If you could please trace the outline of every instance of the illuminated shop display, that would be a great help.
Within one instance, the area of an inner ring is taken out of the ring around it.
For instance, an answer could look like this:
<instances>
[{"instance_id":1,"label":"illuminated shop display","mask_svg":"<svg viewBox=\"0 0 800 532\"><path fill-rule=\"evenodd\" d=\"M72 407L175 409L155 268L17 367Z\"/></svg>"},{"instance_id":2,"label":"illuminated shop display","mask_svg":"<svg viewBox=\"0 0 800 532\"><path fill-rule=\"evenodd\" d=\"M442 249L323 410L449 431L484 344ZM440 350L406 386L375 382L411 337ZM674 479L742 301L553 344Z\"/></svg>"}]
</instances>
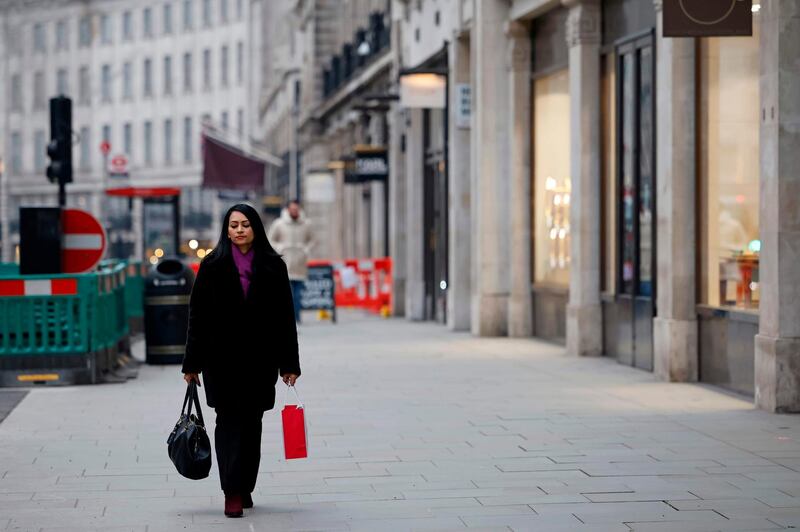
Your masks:
<instances>
[{"instance_id":1,"label":"illuminated shop display","mask_svg":"<svg viewBox=\"0 0 800 532\"><path fill-rule=\"evenodd\" d=\"M534 238L535 281L567 286L569 282L570 262L570 215L571 183L570 179L569 82L568 72L564 70L538 79L534 83Z\"/></svg>"},{"instance_id":2,"label":"illuminated shop display","mask_svg":"<svg viewBox=\"0 0 800 532\"><path fill-rule=\"evenodd\" d=\"M758 16L754 16L754 35L750 37L702 39L701 44L701 174L702 194L701 250L702 296L708 305L757 309L760 297L759 282L759 257L761 244L759 234L759 117L759 55Z\"/></svg>"}]
</instances>

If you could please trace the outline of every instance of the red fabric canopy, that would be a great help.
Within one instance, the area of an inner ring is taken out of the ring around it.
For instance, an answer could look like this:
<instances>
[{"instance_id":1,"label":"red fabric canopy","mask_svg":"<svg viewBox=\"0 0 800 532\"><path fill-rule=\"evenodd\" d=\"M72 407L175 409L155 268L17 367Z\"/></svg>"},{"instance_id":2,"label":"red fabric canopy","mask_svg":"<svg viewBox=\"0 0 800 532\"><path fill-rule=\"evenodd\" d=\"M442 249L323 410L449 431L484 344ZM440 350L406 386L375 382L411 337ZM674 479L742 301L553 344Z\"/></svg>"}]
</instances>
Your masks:
<instances>
[{"instance_id":1,"label":"red fabric canopy","mask_svg":"<svg viewBox=\"0 0 800 532\"><path fill-rule=\"evenodd\" d=\"M235 147L210 136L203 134L203 186L208 188L246 190L262 190L264 183L265 162L247 155Z\"/></svg>"}]
</instances>

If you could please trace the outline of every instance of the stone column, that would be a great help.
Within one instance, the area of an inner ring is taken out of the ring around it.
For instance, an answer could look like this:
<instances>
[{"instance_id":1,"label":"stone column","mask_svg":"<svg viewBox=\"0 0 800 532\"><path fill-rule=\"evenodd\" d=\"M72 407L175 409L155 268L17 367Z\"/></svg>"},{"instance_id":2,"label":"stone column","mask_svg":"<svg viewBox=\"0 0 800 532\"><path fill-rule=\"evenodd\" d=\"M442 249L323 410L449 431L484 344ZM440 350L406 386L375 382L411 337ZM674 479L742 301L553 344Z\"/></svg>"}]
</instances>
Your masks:
<instances>
[{"instance_id":1,"label":"stone column","mask_svg":"<svg viewBox=\"0 0 800 532\"><path fill-rule=\"evenodd\" d=\"M476 245L474 251L477 255L476 289L477 293L475 317L471 325L473 333L482 336L505 336L508 332L508 312L510 295L509 262L511 224L509 210L509 104L509 77L505 62L498 59L498 51L507 50L507 38L504 27L509 15L509 3L505 0L482 0L475 3L474 29L475 41L473 49L475 58L476 78L473 97L475 113L473 125L475 129L477 195L474 214L476 223Z\"/></svg>"},{"instance_id":2,"label":"stone column","mask_svg":"<svg viewBox=\"0 0 800 532\"><path fill-rule=\"evenodd\" d=\"M406 316L412 320L424 320L425 316L424 246L425 235L423 202L424 194L423 155L423 122L421 109L408 109L409 119L406 130L406 239L407 246L406 253Z\"/></svg>"},{"instance_id":3,"label":"stone column","mask_svg":"<svg viewBox=\"0 0 800 532\"><path fill-rule=\"evenodd\" d=\"M344 183L344 164L338 161L332 165L336 191L332 219L331 218L333 240L331 243L331 258L337 259L341 259L345 258L344 236L345 218L345 197L346 187Z\"/></svg>"},{"instance_id":4,"label":"stone column","mask_svg":"<svg viewBox=\"0 0 800 532\"><path fill-rule=\"evenodd\" d=\"M531 79L531 32L524 24L513 22L507 24L506 31L509 40L507 58L510 80L508 103L511 107L509 119L510 163L510 198L511 234L510 258L511 294L509 308L509 337L528 337L533 335L531 280Z\"/></svg>"},{"instance_id":5,"label":"stone column","mask_svg":"<svg viewBox=\"0 0 800 532\"><path fill-rule=\"evenodd\" d=\"M585 356L597 356L602 354L602 308L600 302L600 238L601 234L600 203L601 192L600 173L600 68L601 12L599 0L563 0L569 11L566 28L569 57L571 176L572 189L570 210L571 250L570 290L567 311L567 352L572 355Z\"/></svg>"},{"instance_id":6,"label":"stone column","mask_svg":"<svg viewBox=\"0 0 800 532\"><path fill-rule=\"evenodd\" d=\"M479 181L478 158L478 129L476 125L476 89L478 81L477 60L477 53L470 52L470 75L472 104L471 109L470 145L477 148L471 150L469 155L470 169L470 220L471 232L470 236L471 250L470 271L471 296L470 313L470 331L477 332L479 319L479 309L480 293L478 287L478 280L480 273L480 256L478 252L478 217ZM473 31L471 37L471 45L476 42L476 37Z\"/></svg>"},{"instance_id":7,"label":"stone column","mask_svg":"<svg viewBox=\"0 0 800 532\"><path fill-rule=\"evenodd\" d=\"M373 257L384 257L386 254L386 210L387 206L386 197L386 183L380 181L376 181L371 183L370 187L371 191L371 247Z\"/></svg>"},{"instance_id":8,"label":"stone column","mask_svg":"<svg viewBox=\"0 0 800 532\"><path fill-rule=\"evenodd\" d=\"M389 253L392 259L393 281L392 314L401 317L406 315L406 280L407 274L406 207L405 133L405 112L394 102L387 117L389 124L389 205ZM391 5L392 19L392 79L397 80L402 66L401 48L403 25L402 11L403 7L398 0L393 0Z\"/></svg>"},{"instance_id":9,"label":"stone column","mask_svg":"<svg viewBox=\"0 0 800 532\"><path fill-rule=\"evenodd\" d=\"M681 382L698 380L698 327L696 317L696 246L686 244L695 241L696 184L695 157L696 142L695 129L695 40L690 38L661 38L663 21L662 0L655 0L658 20L657 35L656 110L657 144L656 151L657 273L657 315L654 320L654 372L660 379Z\"/></svg>"},{"instance_id":10,"label":"stone column","mask_svg":"<svg viewBox=\"0 0 800 532\"><path fill-rule=\"evenodd\" d=\"M447 323L449 329L456 331L469 331L471 316L470 312L471 296L471 243L472 234L470 206L471 201L470 180L471 172L470 155L471 149L470 134L471 128L457 122L459 86L470 83L470 40L454 37L449 46L448 53L450 77L449 88L449 148L448 189L449 219L448 224L450 229L448 254Z\"/></svg>"},{"instance_id":11,"label":"stone column","mask_svg":"<svg viewBox=\"0 0 800 532\"><path fill-rule=\"evenodd\" d=\"M386 183L379 181L374 181L369 184L371 197L370 210L371 228L370 241L371 253L373 257L382 257L386 255L386 211L387 207L386 196ZM370 136L372 145L387 146L388 139L384 138L384 128L387 119L385 114L375 114L370 123Z\"/></svg>"},{"instance_id":12,"label":"stone column","mask_svg":"<svg viewBox=\"0 0 800 532\"><path fill-rule=\"evenodd\" d=\"M403 150L403 137L405 133L404 113L400 110L398 104L393 104L389 117L390 124L389 173L389 243L393 269L393 286L392 315L397 316L405 316L407 264L406 225L406 187L405 154Z\"/></svg>"},{"instance_id":13,"label":"stone column","mask_svg":"<svg viewBox=\"0 0 800 532\"><path fill-rule=\"evenodd\" d=\"M344 196L344 220L343 225L344 239L344 258L356 258L356 211L357 207L356 198L356 194L358 187L354 185L345 185Z\"/></svg>"},{"instance_id":14,"label":"stone column","mask_svg":"<svg viewBox=\"0 0 800 532\"><path fill-rule=\"evenodd\" d=\"M370 203L364 199L369 196L369 184L363 183L354 187L356 192L355 199L355 217L354 221L355 239L356 244L355 246L356 256L359 258L364 258L371 254L369 248L370 233L369 229L371 218Z\"/></svg>"},{"instance_id":15,"label":"stone column","mask_svg":"<svg viewBox=\"0 0 800 532\"><path fill-rule=\"evenodd\" d=\"M772 412L800 412L800 65L798 61L800 54L800 0L770 0L761 4L760 71L761 126L760 131L760 211L759 226L761 241L759 285L761 292L759 332L755 340L755 402L758 407Z\"/></svg>"}]
</instances>

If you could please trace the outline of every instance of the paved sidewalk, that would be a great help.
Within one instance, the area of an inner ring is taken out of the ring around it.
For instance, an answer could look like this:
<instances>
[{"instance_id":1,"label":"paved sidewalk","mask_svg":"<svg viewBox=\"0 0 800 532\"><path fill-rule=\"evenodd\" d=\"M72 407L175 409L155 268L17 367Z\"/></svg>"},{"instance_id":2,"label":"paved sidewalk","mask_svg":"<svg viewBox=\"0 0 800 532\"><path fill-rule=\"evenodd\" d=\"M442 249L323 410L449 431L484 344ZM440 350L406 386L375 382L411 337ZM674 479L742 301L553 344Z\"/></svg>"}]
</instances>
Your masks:
<instances>
[{"instance_id":1,"label":"paved sidewalk","mask_svg":"<svg viewBox=\"0 0 800 532\"><path fill-rule=\"evenodd\" d=\"M7 389L0 389L0 424L19 403L27 394L27 391L23 390Z\"/></svg>"},{"instance_id":2,"label":"paved sidewalk","mask_svg":"<svg viewBox=\"0 0 800 532\"><path fill-rule=\"evenodd\" d=\"M254 509L238 520L224 518L216 468L204 482L179 478L167 457L165 439L177 417L184 391L178 367L142 367L139 378L124 384L33 390L0 426L0 530L220 531L303 530L422 530L655 531L775 530L800 526L800 417L772 415L753 410L749 401L701 386L656 383L651 375L602 359L567 358L560 348L531 340L479 339L448 332L441 326L350 315L337 325L310 322L301 329L301 360L305 373L297 385L307 407L312 459L287 462L280 458L282 451L278 412L266 414L262 464Z\"/></svg>"}]
</instances>

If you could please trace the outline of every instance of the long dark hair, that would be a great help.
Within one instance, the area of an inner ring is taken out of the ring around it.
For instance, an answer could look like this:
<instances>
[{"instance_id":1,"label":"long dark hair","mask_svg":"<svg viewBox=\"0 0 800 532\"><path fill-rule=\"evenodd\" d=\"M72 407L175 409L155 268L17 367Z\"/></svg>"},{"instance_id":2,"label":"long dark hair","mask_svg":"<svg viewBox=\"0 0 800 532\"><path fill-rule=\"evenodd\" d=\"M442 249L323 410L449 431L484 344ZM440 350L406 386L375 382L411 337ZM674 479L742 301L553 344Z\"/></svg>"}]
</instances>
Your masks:
<instances>
[{"instance_id":1,"label":"long dark hair","mask_svg":"<svg viewBox=\"0 0 800 532\"><path fill-rule=\"evenodd\" d=\"M240 203L229 208L224 217L218 243L211 253L206 256L203 262L209 265L220 264L232 259L232 244L228 234L228 227L231 215L235 211L244 215L249 221L254 234L254 239L252 247L255 254L254 259L254 268L262 265L267 266L275 259L281 256L275 251L269 241L262 221L257 211L249 205Z\"/></svg>"}]
</instances>

